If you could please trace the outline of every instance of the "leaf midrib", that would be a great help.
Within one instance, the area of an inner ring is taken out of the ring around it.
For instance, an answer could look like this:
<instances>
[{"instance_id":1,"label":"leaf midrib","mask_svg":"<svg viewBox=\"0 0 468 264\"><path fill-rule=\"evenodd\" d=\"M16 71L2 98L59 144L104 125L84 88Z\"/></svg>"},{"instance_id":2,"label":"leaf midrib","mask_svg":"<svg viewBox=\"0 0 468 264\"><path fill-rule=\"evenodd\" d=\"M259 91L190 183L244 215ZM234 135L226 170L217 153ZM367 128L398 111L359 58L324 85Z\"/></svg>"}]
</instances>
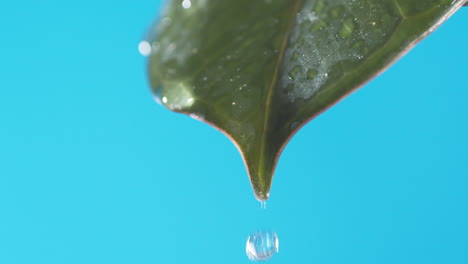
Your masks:
<instances>
[{"instance_id":1,"label":"leaf midrib","mask_svg":"<svg viewBox=\"0 0 468 264\"><path fill-rule=\"evenodd\" d=\"M295 14L299 11L301 6L304 4L304 0L297 0L293 6L292 11L291 20L285 31L284 36L279 49L279 55L276 61L274 68L272 81L268 86L265 109L265 113L261 138L260 150L258 163L258 173L260 174L265 171L264 168L264 155L266 152L265 147L268 141L266 130L267 132L270 119L272 100L274 95L275 87L279 78L278 74L282 65L285 54L289 41L290 35L295 24L296 17ZM262 186L264 184L263 175L258 175L258 178Z\"/></svg>"}]
</instances>

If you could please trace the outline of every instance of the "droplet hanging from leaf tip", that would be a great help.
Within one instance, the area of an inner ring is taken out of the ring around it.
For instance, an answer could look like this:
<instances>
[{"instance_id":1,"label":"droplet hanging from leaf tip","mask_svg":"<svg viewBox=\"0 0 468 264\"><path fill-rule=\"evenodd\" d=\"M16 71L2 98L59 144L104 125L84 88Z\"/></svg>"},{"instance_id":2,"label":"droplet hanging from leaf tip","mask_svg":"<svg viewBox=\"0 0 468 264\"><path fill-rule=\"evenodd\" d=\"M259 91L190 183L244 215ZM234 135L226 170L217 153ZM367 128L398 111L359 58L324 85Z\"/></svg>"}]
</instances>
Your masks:
<instances>
[{"instance_id":1,"label":"droplet hanging from leaf tip","mask_svg":"<svg viewBox=\"0 0 468 264\"><path fill-rule=\"evenodd\" d=\"M257 200L261 202L262 203L267 201L265 200L268 200L270 194L268 193L270 192L267 193L255 190L254 189L254 193Z\"/></svg>"}]
</instances>

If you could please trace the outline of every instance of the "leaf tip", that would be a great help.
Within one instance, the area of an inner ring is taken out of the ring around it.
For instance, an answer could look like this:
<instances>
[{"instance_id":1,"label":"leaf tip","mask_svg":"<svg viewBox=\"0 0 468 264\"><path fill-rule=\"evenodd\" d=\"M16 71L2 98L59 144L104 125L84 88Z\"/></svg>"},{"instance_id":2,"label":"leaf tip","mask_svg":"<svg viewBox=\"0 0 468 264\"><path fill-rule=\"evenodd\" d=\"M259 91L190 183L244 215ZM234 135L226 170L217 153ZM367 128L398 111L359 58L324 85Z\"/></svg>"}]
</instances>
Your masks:
<instances>
[{"instance_id":1,"label":"leaf tip","mask_svg":"<svg viewBox=\"0 0 468 264\"><path fill-rule=\"evenodd\" d=\"M269 198L270 194L269 190L260 190L254 189L254 193L255 197L258 201L263 202L265 201Z\"/></svg>"}]
</instances>

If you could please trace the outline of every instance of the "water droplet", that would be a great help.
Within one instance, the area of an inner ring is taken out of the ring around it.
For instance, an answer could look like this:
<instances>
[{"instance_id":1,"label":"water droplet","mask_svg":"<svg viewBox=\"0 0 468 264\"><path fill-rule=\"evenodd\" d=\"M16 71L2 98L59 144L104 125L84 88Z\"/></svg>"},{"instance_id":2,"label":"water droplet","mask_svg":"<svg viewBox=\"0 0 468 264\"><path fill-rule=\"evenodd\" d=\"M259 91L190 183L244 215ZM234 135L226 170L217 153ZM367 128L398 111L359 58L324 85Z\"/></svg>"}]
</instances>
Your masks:
<instances>
[{"instance_id":1,"label":"water droplet","mask_svg":"<svg viewBox=\"0 0 468 264\"><path fill-rule=\"evenodd\" d=\"M290 71L288 75L291 80L294 80L299 73L301 69L302 68L298 65L296 65L296 67L295 65L291 71Z\"/></svg>"},{"instance_id":2,"label":"water droplet","mask_svg":"<svg viewBox=\"0 0 468 264\"><path fill-rule=\"evenodd\" d=\"M189 0L184 0L182 3L182 7L185 9L187 9L191 7L191 1Z\"/></svg>"},{"instance_id":3,"label":"water droplet","mask_svg":"<svg viewBox=\"0 0 468 264\"><path fill-rule=\"evenodd\" d=\"M318 74L318 72L317 71L313 69L309 69L307 72L307 78L308 80L312 80L315 79Z\"/></svg>"},{"instance_id":4,"label":"water droplet","mask_svg":"<svg viewBox=\"0 0 468 264\"><path fill-rule=\"evenodd\" d=\"M253 261L264 261L270 259L273 255L279 251L279 241L276 233L272 231L259 231L252 234L247 238L246 249L246 253L249 259Z\"/></svg>"},{"instance_id":5,"label":"water droplet","mask_svg":"<svg viewBox=\"0 0 468 264\"><path fill-rule=\"evenodd\" d=\"M149 42L147 41L141 41L138 46L138 49L141 55L145 56L149 56L151 53L152 48Z\"/></svg>"},{"instance_id":6,"label":"water droplet","mask_svg":"<svg viewBox=\"0 0 468 264\"><path fill-rule=\"evenodd\" d=\"M346 38L351 36L355 28L355 22L353 18L354 17L347 17L343 22L342 27L338 33L338 35L342 38Z\"/></svg>"}]
</instances>

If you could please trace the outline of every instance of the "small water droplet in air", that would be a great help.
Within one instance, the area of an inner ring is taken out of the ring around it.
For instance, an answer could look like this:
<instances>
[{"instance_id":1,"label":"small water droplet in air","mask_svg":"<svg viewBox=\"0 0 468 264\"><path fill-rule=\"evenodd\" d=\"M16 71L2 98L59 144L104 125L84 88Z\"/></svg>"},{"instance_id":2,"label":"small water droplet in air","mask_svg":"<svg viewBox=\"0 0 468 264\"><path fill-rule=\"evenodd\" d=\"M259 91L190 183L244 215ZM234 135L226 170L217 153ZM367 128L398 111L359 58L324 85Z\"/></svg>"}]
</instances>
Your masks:
<instances>
[{"instance_id":1,"label":"small water droplet in air","mask_svg":"<svg viewBox=\"0 0 468 264\"><path fill-rule=\"evenodd\" d=\"M191 1L189 0L184 0L182 3L183 8L186 9L190 8L191 6Z\"/></svg>"},{"instance_id":2,"label":"small water droplet in air","mask_svg":"<svg viewBox=\"0 0 468 264\"><path fill-rule=\"evenodd\" d=\"M141 41L138 46L138 49L141 55L145 56L149 56L151 53L152 48L149 42L147 41Z\"/></svg>"},{"instance_id":3,"label":"small water droplet in air","mask_svg":"<svg viewBox=\"0 0 468 264\"><path fill-rule=\"evenodd\" d=\"M246 253L249 259L253 261L264 261L270 259L273 255L279 251L279 241L276 233L272 231L259 231L250 235L247 240L246 247Z\"/></svg>"}]
</instances>

